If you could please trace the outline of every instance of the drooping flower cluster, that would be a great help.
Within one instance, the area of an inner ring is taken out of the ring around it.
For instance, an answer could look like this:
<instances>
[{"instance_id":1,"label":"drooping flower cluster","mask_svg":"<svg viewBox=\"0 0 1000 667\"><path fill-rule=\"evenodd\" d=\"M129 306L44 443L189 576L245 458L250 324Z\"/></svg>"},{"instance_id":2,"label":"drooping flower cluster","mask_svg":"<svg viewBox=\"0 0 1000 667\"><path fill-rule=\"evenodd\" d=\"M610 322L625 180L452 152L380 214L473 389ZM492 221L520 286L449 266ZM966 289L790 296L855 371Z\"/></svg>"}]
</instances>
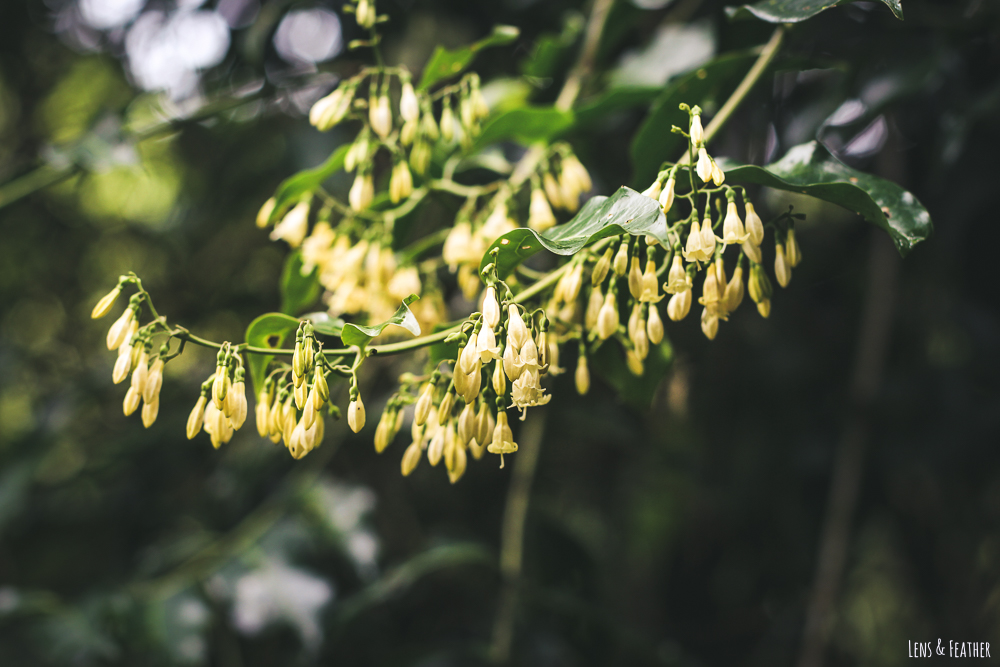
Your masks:
<instances>
[{"instance_id":1,"label":"drooping flower cluster","mask_svg":"<svg viewBox=\"0 0 1000 667\"><path fill-rule=\"evenodd\" d=\"M236 431L242 427L246 420L248 409L245 388L245 372L241 355L235 351L229 343L224 343L218 353L216 371L202 384L200 396L188 417L186 432L188 439L193 439L203 428L210 437L213 447L217 449L230 441Z\"/></svg>"}]
</instances>

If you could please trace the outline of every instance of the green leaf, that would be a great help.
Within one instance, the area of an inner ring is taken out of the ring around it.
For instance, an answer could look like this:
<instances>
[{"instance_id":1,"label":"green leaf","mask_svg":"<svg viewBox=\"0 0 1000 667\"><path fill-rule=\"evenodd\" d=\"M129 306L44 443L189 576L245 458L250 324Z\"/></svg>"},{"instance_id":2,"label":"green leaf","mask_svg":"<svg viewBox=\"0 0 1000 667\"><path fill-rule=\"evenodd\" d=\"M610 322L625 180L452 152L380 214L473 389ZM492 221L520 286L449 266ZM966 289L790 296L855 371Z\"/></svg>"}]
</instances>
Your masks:
<instances>
[{"instance_id":1,"label":"green leaf","mask_svg":"<svg viewBox=\"0 0 1000 667\"><path fill-rule=\"evenodd\" d=\"M726 12L731 19L749 18L754 17L772 23L794 23L804 21L832 7L849 3L855 0L762 0L753 4L726 8ZM904 19L900 0L881 0L900 21Z\"/></svg>"},{"instance_id":2,"label":"green leaf","mask_svg":"<svg viewBox=\"0 0 1000 667\"><path fill-rule=\"evenodd\" d=\"M269 224L274 222L281 217L287 208L298 201L302 196L313 191L328 178L338 171L343 168L346 155L350 147L348 143L334 151L324 163L315 168L302 171L284 180L277 188L274 196L276 204L269 219Z\"/></svg>"},{"instance_id":3,"label":"green leaf","mask_svg":"<svg viewBox=\"0 0 1000 667\"><path fill-rule=\"evenodd\" d=\"M299 324L299 320L283 313L268 313L258 317L249 324L246 334L246 341L249 346L274 349L279 349L289 334L295 331ZM257 354L249 354L248 364L256 396L262 390L267 366L275 355Z\"/></svg>"},{"instance_id":4,"label":"green leaf","mask_svg":"<svg viewBox=\"0 0 1000 667\"><path fill-rule=\"evenodd\" d=\"M302 320L309 320L313 325L315 332L322 335L340 337L345 323L343 319L338 317L331 317L328 313L320 311L307 314L301 317Z\"/></svg>"},{"instance_id":5,"label":"green leaf","mask_svg":"<svg viewBox=\"0 0 1000 667\"><path fill-rule=\"evenodd\" d=\"M514 230L499 237L488 249L498 248L497 269L501 279L509 274L517 265L543 248L556 254L566 256L575 254L588 244L603 238L627 233L635 235L651 235L666 246L666 220L657 201L623 186L610 197L597 196L590 199L572 220L549 230L541 235L528 228ZM481 261L480 272L493 260L488 250Z\"/></svg>"},{"instance_id":6,"label":"green leaf","mask_svg":"<svg viewBox=\"0 0 1000 667\"><path fill-rule=\"evenodd\" d=\"M585 22L583 16L577 13L573 13L568 15L560 34L548 33L540 35L535 43L530 56L520 63L521 73L528 77L533 77L537 79L555 77L572 56L572 49L583 30Z\"/></svg>"},{"instance_id":7,"label":"green leaf","mask_svg":"<svg viewBox=\"0 0 1000 667\"><path fill-rule=\"evenodd\" d=\"M407 306L419 298L419 296L412 294L405 299L400 307L389 320L374 326L366 326L349 323L343 325L341 338L345 346L357 345L361 347L365 346L374 338L381 334L388 325L395 325L404 328L415 336L419 336L421 332L418 321Z\"/></svg>"},{"instance_id":8,"label":"green leaf","mask_svg":"<svg viewBox=\"0 0 1000 667\"><path fill-rule=\"evenodd\" d=\"M559 110L552 107L521 107L499 114L488 121L477 138L472 153L491 144L506 140L514 140L524 145L529 145L535 142L550 139L572 127L574 117L572 112Z\"/></svg>"},{"instance_id":9,"label":"green leaf","mask_svg":"<svg viewBox=\"0 0 1000 667\"><path fill-rule=\"evenodd\" d=\"M752 183L811 196L836 204L861 215L869 222L888 232L901 255L905 256L917 244L931 235L933 228L929 213L914 195L894 183L870 174L855 170L839 161L816 141L794 147L779 161L764 168L751 165L735 166L730 161L720 160L720 166L726 173L727 182Z\"/></svg>"},{"instance_id":10,"label":"green leaf","mask_svg":"<svg viewBox=\"0 0 1000 667\"><path fill-rule=\"evenodd\" d=\"M439 81L456 75L463 71L471 62L478 51L488 47L507 44L515 40L519 34L519 29L513 26L499 25L494 27L493 32L483 39L467 47L453 51L443 48L439 44L424 69L419 88L424 91Z\"/></svg>"},{"instance_id":11,"label":"green leaf","mask_svg":"<svg viewBox=\"0 0 1000 667\"><path fill-rule=\"evenodd\" d=\"M281 311L286 314L293 315L315 303L321 292L321 288L318 277L318 267L314 267L311 273L303 275L302 270L303 264L301 252L297 250L287 257L284 267L281 282L282 302Z\"/></svg>"},{"instance_id":12,"label":"green leaf","mask_svg":"<svg viewBox=\"0 0 1000 667\"><path fill-rule=\"evenodd\" d=\"M664 89L659 86L654 87L640 86L619 86L611 89L580 106L575 112L575 127L580 127L592 125L603 120L609 114L625 109L645 106L649 104L659 96Z\"/></svg>"},{"instance_id":13,"label":"green leaf","mask_svg":"<svg viewBox=\"0 0 1000 667\"><path fill-rule=\"evenodd\" d=\"M661 381L671 368L673 359L673 350L669 341L665 339L658 345L650 345L649 353L644 362L644 374L637 377L628 369L624 353L620 345L606 343L602 345L592 354L590 359L595 373L605 380L616 392L623 402L640 411L648 411Z\"/></svg>"},{"instance_id":14,"label":"green leaf","mask_svg":"<svg viewBox=\"0 0 1000 667\"><path fill-rule=\"evenodd\" d=\"M670 128L674 125L686 128L688 121L687 113L677 108L682 101L692 106L697 104L706 109L716 107L715 101L732 91L750 68L758 55L753 52L747 51L723 55L702 67L671 82L665 87L651 109L648 116L634 136L630 151L634 170L633 183L645 186L655 178L661 164L665 161L677 160L687 147L687 139L682 135L672 133Z\"/></svg>"}]
</instances>

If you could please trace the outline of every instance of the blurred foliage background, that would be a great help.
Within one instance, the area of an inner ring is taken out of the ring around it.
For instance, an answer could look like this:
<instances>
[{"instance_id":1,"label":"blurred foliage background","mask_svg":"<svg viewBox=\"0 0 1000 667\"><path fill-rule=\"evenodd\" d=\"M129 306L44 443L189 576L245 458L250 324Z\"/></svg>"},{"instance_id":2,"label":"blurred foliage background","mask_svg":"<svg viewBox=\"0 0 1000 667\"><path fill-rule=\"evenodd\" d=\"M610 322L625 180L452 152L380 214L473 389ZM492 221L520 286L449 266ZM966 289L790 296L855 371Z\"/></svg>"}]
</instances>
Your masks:
<instances>
[{"instance_id":1,"label":"blurred foliage background","mask_svg":"<svg viewBox=\"0 0 1000 667\"><path fill-rule=\"evenodd\" d=\"M512 466L474 465L455 487L426 465L406 480L399 476L399 442L380 458L371 449L371 427L355 437L337 423L321 449L300 463L246 428L222 451L184 437L184 422L214 355L194 349L168 365L159 419L149 430L121 415L122 388L113 386L104 327L88 318L92 305L124 271L135 270L170 319L214 340L239 340L252 317L281 305L277 286L287 250L252 225L256 211L284 177L320 162L347 137L310 128L303 115L357 56L340 51L357 29L336 3L268 0L11 0L0 4L0 183L0 240L0 665L275 665L279 664L458 665L487 663L497 604L500 526ZM860 431L863 471L835 609L827 664L895 665L907 660L907 641L1000 639L1000 329L995 274L997 149L1000 145L1000 10L991 0L906 0L904 23L876 1L837 7L793 28L776 67L746 100L712 152L761 165L816 136L850 165L895 180L918 196L934 217L937 234L901 262L882 233L835 207L767 194L773 212L792 203L809 217L798 234L806 259L766 320L744 307L710 344L693 319L668 327L675 357L647 407L624 401L603 381L579 398L565 375L555 383L529 512L511 663L529 665L778 665L797 661L837 449ZM567 136L602 192L644 184L644 152L633 139L662 90L721 54L761 44L772 27L753 20L731 21L713 0L617 0L601 43L597 75L583 90L578 123ZM576 55L588 6L574 0L488 2L385 0L387 58L419 71L436 44L465 45L503 22L522 29L515 44L480 54L476 63L495 104L520 96L551 103ZM366 392L374 415L394 379L387 365ZM886 330L884 355L865 355L874 322ZM210 112L143 136L155 124L194 113L206 103ZM872 387L859 409L855 376Z\"/></svg>"}]
</instances>

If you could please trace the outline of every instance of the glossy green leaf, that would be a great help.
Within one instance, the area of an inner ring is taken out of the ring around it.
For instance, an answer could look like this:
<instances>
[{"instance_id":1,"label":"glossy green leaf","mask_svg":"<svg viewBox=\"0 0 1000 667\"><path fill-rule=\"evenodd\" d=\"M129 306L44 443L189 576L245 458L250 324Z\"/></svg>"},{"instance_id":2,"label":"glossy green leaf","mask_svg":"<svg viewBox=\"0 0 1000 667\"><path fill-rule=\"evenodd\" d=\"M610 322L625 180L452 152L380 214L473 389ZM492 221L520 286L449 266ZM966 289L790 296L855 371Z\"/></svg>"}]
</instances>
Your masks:
<instances>
[{"instance_id":1,"label":"glossy green leaf","mask_svg":"<svg viewBox=\"0 0 1000 667\"><path fill-rule=\"evenodd\" d=\"M624 233L652 236L667 245L666 234L667 230L666 221L658 202L626 187L622 187L610 197L597 196L588 200L575 217L565 224L552 228L541 235L528 228L514 230L498 238L489 248L499 248L497 259L497 269L501 278L509 274L517 265L543 248L556 254L566 256L575 254L588 244L599 239ZM489 250L481 261L480 272L493 261Z\"/></svg>"},{"instance_id":2,"label":"glossy green leaf","mask_svg":"<svg viewBox=\"0 0 1000 667\"><path fill-rule=\"evenodd\" d=\"M288 335L296 330L299 324L299 320L283 313L268 313L255 318L247 328L246 341L249 346L276 349L280 349ZM267 366L274 357L273 355L259 354L248 354L248 364L256 395L259 394L263 386Z\"/></svg>"},{"instance_id":3,"label":"glossy green leaf","mask_svg":"<svg viewBox=\"0 0 1000 667\"><path fill-rule=\"evenodd\" d=\"M295 251L287 257L284 267L281 282L282 305L281 310L284 314L294 315L300 311L314 304L320 295L321 289L318 277L318 267L314 267L309 274L303 276L302 269L303 265L301 251Z\"/></svg>"},{"instance_id":4,"label":"glossy green leaf","mask_svg":"<svg viewBox=\"0 0 1000 667\"><path fill-rule=\"evenodd\" d=\"M853 2L855 0L763 0L755 3L726 9L728 16L736 19L754 17L772 23L794 23L803 21L812 17L829 8ZM900 0L881 0L899 20L903 20L903 13Z\"/></svg>"},{"instance_id":5,"label":"glossy green leaf","mask_svg":"<svg viewBox=\"0 0 1000 667\"><path fill-rule=\"evenodd\" d=\"M295 203L304 195L313 191L328 178L338 171L343 168L346 155L349 149L350 145L346 143L333 152L325 162L317 167L299 172L285 180L276 189L274 197L276 204L270 216L269 223L275 222L289 207Z\"/></svg>"},{"instance_id":6,"label":"glossy green leaf","mask_svg":"<svg viewBox=\"0 0 1000 667\"><path fill-rule=\"evenodd\" d=\"M438 45L424 69L419 88L425 90L439 81L456 75L463 71L471 62L478 51L488 47L507 44L515 40L519 34L519 29L513 26L499 25L494 27L493 32L483 39L467 47L452 51Z\"/></svg>"},{"instance_id":7,"label":"glossy green leaf","mask_svg":"<svg viewBox=\"0 0 1000 667\"><path fill-rule=\"evenodd\" d=\"M644 361L644 373L640 376L634 375L629 369L625 360L625 354L620 344L609 341L605 343L592 354L590 360L593 371L611 386L623 402L636 409L644 412L649 410L654 396L662 380L672 366L673 352L670 342L666 338L658 345L650 345L649 355Z\"/></svg>"},{"instance_id":8,"label":"glossy green leaf","mask_svg":"<svg viewBox=\"0 0 1000 667\"><path fill-rule=\"evenodd\" d=\"M417 295L411 294L405 299L400 307L389 320L373 326L367 326L350 323L344 324L341 337L345 346L357 345L363 347L368 344L370 340L380 335L385 328L390 325L400 326L416 336L420 336L421 330L418 322L408 307L408 305L418 299Z\"/></svg>"},{"instance_id":9,"label":"glossy green leaf","mask_svg":"<svg viewBox=\"0 0 1000 667\"><path fill-rule=\"evenodd\" d=\"M626 109L646 106L658 98L664 89L659 86L654 87L638 86L621 86L612 88L601 95L583 104L575 110L575 127L586 127L601 121L609 114Z\"/></svg>"},{"instance_id":10,"label":"glossy green leaf","mask_svg":"<svg viewBox=\"0 0 1000 667\"><path fill-rule=\"evenodd\" d=\"M905 256L917 244L931 235L933 228L929 213L914 195L892 182L852 168L839 161L816 141L794 147L779 161L764 168L751 165L737 166L728 161L720 160L719 165L725 170L727 183L752 183L811 196L836 204L861 215L869 222L888 232L901 255Z\"/></svg>"},{"instance_id":11,"label":"glossy green leaf","mask_svg":"<svg viewBox=\"0 0 1000 667\"><path fill-rule=\"evenodd\" d=\"M733 90L755 61L757 54L748 51L724 55L696 70L672 81L664 89L652 107L648 116L634 136L630 151L634 171L633 183L640 187L645 187L655 178L661 164L665 161L676 161L687 148L687 139L682 135L671 133L671 127L675 125L686 128L688 121L687 113L678 108L682 102L692 105L700 105L706 109L718 106L715 102Z\"/></svg>"},{"instance_id":12,"label":"glossy green leaf","mask_svg":"<svg viewBox=\"0 0 1000 667\"><path fill-rule=\"evenodd\" d=\"M568 129L573 123L574 116L572 112L559 110L552 107L521 107L499 114L488 121L474 143L473 152L494 143L506 140L513 140L525 145L553 138Z\"/></svg>"}]
</instances>

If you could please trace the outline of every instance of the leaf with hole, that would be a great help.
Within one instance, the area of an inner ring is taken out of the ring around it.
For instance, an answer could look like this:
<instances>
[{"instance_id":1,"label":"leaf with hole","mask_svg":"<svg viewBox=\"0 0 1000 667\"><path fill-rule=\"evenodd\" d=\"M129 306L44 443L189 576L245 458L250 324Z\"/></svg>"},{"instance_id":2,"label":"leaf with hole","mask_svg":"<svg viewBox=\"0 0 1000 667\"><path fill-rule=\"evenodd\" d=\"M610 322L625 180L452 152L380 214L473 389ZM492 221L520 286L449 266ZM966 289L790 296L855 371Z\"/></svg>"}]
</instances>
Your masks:
<instances>
[{"instance_id":1,"label":"leaf with hole","mask_svg":"<svg viewBox=\"0 0 1000 667\"><path fill-rule=\"evenodd\" d=\"M496 25L491 34L467 47L452 51L438 45L424 69L419 88L425 90L442 80L456 75L463 71L471 62L475 55L481 50L488 47L507 44L515 40L519 34L519 29L512 26Z\"/></svg>"},{"instance_id":2,"label":"leaf with hole","mask_svg":"<svg viewBox=\"0 0 1000 667\"><path fill-rule=\"evenodd\" d=\"M839 161L818 142L814 141L791 148L781 160L766 167L739 165L727 160L719 160L719 165L726 172L727 183L751 183L811 196L836 204L861 215L869 222L887 231L901 255L905 255L934 231L929 213L913 194L892 182L852 168Z\"/></svg>"},{"instance_id":3,"label":"leaf with hole","mask_svg":"<svg viewBox=\"0 0 1000 667\"><path fill-rule=\"evenodd\" d=\"M407 306L417 300L419 296L412 294L405 298L400 307L390 319L377 325L369 326L348 323L344 324L341 336L344 346L356 345L362 347L366 346L372 339L380 335L387 326L394 325L404 328L415 336L419 336L421 331L418 321Z\"/></svg>"},{"instance_id":4,"label":"leaf with hole","mask_svg":"<svg viewBox=\"0 0 1000 667\"><path fill-rule=\"evenodd\" d=\"M666 220L657 201L623 186L610 197L596 196L587 201L575 217L565 224L552 228L541 235L528 228L517 229L500 236L491 246L481 261L480 272L493 261L490 251L498 248L497 269L501 278L506 277L517 265L543 248L556 254L566 256L575 254L587 245L600 239L625 233L654 237L664 245L668 244Z\"/></svg>"},{"instance_id":5,"label":"leaf with hole","mask_svg":"<svg viewBox=\"0 0 1000 667\"><path fill-rule=\"evenodd\" d=\"M280 349L288 335L296 330L299 324L299 320L283 313L268 313L258 317L251 322L246 331L246 341L249 346L263 348ZM248 364L256 396L263 387L267 366L275 355L259 354L248 354Z\"/></svg>"}]
</instances>

